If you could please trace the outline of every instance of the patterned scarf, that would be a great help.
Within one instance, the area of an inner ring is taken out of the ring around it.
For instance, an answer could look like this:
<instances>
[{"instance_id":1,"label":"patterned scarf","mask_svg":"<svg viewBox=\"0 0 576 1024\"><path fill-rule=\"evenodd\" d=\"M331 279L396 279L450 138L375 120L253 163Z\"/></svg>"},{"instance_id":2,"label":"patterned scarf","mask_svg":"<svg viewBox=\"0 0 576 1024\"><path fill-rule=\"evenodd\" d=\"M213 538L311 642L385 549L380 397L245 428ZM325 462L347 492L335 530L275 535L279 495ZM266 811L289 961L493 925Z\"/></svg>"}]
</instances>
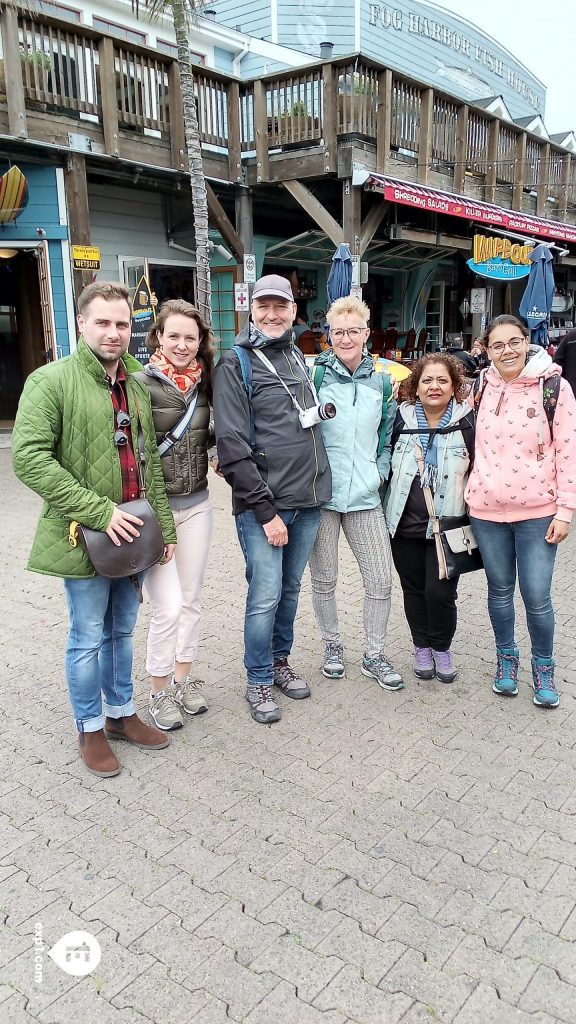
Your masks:
<instances>
[{"instance_id":1,"label":"patterned scarf","mask_svg":"<svg viewBox=\"0 0 576 1024\"><path fill-rule=\"evenodd\" d=\"M197 387L201 379L201 364L196 360L184 371L178 370L162 352L159 348L150 358L150 363L157 368L164 374L185 394Z\"/></svg>"},{"instance_id":2,"label":"patterned scarf","mask_svg":"<svg viewBox=\"0 0 576 1024\"><path fill-rule=\"evenodd\" d=\"M421 401L417 399L415 405L415 410L419 432L419 438L424 456L425 465L424 473L421 477L421 487L429 486L433 493L436 488L438 476L438 431L447 426L452 418L453 400L451 399L438 426L431 431Z\"/></svg>"}]
</instances>

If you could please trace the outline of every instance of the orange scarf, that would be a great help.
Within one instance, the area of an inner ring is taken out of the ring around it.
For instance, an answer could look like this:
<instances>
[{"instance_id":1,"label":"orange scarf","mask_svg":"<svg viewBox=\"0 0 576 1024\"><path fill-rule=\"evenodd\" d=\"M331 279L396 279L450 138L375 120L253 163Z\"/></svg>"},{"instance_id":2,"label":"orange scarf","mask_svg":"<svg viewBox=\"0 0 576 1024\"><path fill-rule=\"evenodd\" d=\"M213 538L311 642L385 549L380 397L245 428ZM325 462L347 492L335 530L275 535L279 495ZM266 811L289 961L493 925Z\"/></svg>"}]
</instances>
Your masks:
<instances>
[{"instance_id":1,"label":"orange scarf","mask_svg":"<svg viewBox=\"0 0 576 1024\"><path fill-rule=\"evenodd\" d=\"M185 394L199 385L201 377L201 364L196 360L184 371L179 371L162 352L159 348L150 358L150 363L156 367L172 381Z\"/></svg>"}]
</instances>

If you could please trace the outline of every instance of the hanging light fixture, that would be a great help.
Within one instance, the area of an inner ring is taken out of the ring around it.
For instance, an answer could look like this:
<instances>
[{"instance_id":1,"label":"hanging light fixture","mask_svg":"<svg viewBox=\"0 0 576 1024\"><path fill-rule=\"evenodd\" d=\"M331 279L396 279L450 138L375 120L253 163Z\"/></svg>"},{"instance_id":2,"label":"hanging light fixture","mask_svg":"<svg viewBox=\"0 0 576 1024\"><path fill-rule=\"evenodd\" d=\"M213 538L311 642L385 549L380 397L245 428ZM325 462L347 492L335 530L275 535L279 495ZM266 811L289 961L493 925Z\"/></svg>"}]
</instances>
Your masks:
<instances>
[{"instance_id":1,"label":"hanging light fixture","mask_svg":"<svg viewBox=\"0 0 576 1024\"><path fill-rule=\"evenodd\" d=\"M18 251L19 250L7 248L0 248L0 259L7 260L12 258L17 255Z\"/></svg>"}]
</instances>

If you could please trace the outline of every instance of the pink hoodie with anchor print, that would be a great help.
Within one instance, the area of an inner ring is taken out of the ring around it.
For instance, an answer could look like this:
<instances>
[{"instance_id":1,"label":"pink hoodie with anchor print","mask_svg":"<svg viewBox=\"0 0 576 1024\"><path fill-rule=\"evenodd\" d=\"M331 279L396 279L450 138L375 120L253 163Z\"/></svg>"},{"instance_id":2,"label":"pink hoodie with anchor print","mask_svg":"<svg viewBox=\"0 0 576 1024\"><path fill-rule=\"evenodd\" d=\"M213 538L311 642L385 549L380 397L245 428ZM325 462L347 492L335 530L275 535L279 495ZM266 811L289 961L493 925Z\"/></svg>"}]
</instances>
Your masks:
<instances>
[{"instance_id":1,"label":"pink hoodie with anchor print","mask_svg":"<svg viewBox=\"0 0 576 1024\"><path fill-rule=\"evenodd\" d=\"M478 408L474 464L464 496L471 516L495 522L513 522L552 516L564 522L571 522L576 505L576 400L568 382L562 379L554 417L552 439L543 402L543 392L549 379L561 370L542 348L531 348L527 362L519 377L506 383L492 364L486 372L486 383Z\"/></svg>"}]
</instances>

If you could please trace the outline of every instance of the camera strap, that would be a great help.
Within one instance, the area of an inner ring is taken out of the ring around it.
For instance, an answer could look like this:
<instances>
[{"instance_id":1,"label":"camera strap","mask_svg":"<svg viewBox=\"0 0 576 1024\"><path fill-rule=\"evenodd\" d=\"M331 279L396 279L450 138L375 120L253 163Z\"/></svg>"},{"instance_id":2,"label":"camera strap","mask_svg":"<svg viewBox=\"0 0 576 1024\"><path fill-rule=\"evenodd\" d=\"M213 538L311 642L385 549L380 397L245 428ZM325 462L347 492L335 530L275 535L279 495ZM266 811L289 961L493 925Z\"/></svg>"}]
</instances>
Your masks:
<instances>
[{"instance_id":1,"label":"camera strap","mask_svg":"<svg viewBox=\"0 0 576 1024\"><path fill-rule=\"evenodd\" d=\"M294 407L299 414L304 414L307 410L302 408L288 386L272 363L264 353L259 349L253 349L254 355L256 355L262 363L279 381L289 396ZM315 387L309 377L306 375L305 379L301 381L308 386L314 400L315 405L318 406L319 402ZM301 364L298 365L303 368Z\"/></svg>"}]
</instances>

